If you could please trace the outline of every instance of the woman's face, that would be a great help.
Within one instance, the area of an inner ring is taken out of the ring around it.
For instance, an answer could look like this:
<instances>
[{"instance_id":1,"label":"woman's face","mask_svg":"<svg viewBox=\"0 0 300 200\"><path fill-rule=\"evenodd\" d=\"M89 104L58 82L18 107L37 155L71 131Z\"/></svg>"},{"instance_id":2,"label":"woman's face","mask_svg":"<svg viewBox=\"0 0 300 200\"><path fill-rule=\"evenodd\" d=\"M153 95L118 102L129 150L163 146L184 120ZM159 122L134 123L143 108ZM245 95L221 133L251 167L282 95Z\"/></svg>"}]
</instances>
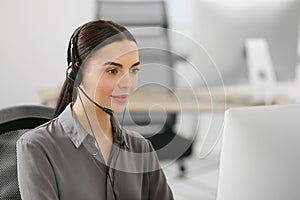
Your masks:
<instances>
[{"instance_id":1,"label":"woman's face","mask_svg":"<svg viewBox=\"0 0 300 200\"><path fill-rule=\"evenodd\" d=\"M130 95L135 91L138 83L139 57L137 46L134 42L127 40L114 42L99 49L86 63L82 70L83 75L82 86L89 96L102 106L113 110L116 112L122 112Z\"/></svg>"}]
</instances>

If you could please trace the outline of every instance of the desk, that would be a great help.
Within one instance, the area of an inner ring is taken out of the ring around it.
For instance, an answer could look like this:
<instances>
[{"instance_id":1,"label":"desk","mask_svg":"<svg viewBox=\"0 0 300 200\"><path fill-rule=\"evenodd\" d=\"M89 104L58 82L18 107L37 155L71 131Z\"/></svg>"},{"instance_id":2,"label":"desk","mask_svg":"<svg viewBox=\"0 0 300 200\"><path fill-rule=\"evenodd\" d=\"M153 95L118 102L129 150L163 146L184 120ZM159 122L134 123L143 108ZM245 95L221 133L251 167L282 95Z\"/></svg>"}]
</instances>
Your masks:
<instances>
[{"instance_id":1,"label":"desk","mask_svg":"<svg viewBox=\"0 0 300 200\"><path fill-rule=\"evenodd\" d=\"M135 95L130 99L128 109L132 112L149 112L150 109L152 113L153 112L158 112L164 109L167 113L190 112L224 112L226 109L236 107L262 105L262 104L252 102L249 95L247 93L235 92L227 92L225 96L224 92L213 91L209 92L200 89L193 92L185 91L178 91L172 94L168 94L168 92L158 91L141 91ZM274 99L273 104L290 104L295 102L289 98L283 95L279 95Z\"/></svg>"},{"instance_id":2,"label":"desk","mask_svg":"<svg viewBox=\"0 0 300 200\"><path fill-rule=\"evenodd\" d=\"M135 94L129 99L128 110L132 112L146 113L150 111L153 112L166 112L170 113L187 112L224 112L226 109L234 107L250 106L263 105L261 104L253 103L250 99L250 89L248 85L240 85L236 86L228 86L224 88L219 87L211 88L209 90L202 88L191 91L183 90L179 90L172 92L164 90L156 90L152 89L144 90L137 90ZM289 104L296 103L297 99L291 95L296 93L296 87L294 83L288 82L287 83L281 84L276 88L273 104ZM46 89L39 92L43 104L54 106L59 93L59 89Z\"/></svg>"}]
</instances>

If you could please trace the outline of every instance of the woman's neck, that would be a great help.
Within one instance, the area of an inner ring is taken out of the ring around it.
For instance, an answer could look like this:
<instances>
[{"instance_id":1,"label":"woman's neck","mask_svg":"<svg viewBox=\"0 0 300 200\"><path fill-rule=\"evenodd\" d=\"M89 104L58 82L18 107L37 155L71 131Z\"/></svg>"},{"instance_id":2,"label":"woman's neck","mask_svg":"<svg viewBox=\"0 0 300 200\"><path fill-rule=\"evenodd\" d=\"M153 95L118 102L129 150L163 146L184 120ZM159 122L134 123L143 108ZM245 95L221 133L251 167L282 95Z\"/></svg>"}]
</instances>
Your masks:
<instances>
[{"instance_id":1,"label":"woman's neck","mask_svg":"<svg viewBox=\"0 0 300 200\"><path fill-rule=\"evenodd\" d=\"M104 136L110 141L112 142L112 128L110 120L110 115L109 115L99 108L94 106L95 105L91 103L86 101L86 102L75 101L74 105L72 106L72 110L76 117L87 132L95 136L97 140L101 139Z\"/></svg>"}]
</instances>

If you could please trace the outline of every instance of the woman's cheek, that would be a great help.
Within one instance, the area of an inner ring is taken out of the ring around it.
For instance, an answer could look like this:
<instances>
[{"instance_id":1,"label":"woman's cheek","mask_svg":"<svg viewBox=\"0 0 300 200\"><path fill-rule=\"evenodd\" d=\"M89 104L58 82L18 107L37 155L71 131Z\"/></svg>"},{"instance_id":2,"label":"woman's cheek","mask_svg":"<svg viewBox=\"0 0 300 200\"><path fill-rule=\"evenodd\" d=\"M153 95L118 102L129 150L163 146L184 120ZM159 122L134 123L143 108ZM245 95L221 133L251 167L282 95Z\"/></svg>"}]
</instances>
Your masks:
<instances>
[{"instance_id":1,"label":"woman's cheek","mask_svg":"<svg viewBox=\"0 0 300 200\"><path fill-rule=\"evenodd\" d=\"M111 95L112 92L114 87L113 82L108 79L103 80L105 79L103 78L98 82L97 89L97 93L100 95Z\"/></svg>"},{"instance_id":2,"label":"woman's cheek","mask_svg":"<svg viewBox=\"0 0 300 200\"><path fill-rule=\"evenodd\" d=\"M131 91L132 93L137 89L138 85L138 77L134 77L131 81L132 82L131 87Z\"/></svg>"}]
</instances>

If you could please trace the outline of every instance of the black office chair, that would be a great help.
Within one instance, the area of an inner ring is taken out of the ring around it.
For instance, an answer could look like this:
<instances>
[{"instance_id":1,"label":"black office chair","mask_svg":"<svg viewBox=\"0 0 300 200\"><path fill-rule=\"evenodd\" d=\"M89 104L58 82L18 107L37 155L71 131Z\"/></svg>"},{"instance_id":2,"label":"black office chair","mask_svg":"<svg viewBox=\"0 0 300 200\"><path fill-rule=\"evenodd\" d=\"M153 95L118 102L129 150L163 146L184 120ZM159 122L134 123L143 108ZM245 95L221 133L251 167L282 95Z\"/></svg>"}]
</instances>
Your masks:
<instances>
[{"instance_id":1,"label":"black office chair","mask_svg":"<svg viewBox=\"0 0 300 200\"><path fill-rule=\"evenodd\" d=\"M141 71L139 75L139 90L153 89L157 89L169 91L175 89L174 72L173 68L176 57L172 54L170 40L167 28L168 28L167 12L165 1L161 0L136 1L132 0L97 0L96 19L106 19L114 21L127 27L136 39L139 49L141 67ZM157 153L160 160L166 160L179 159L179 165L181 172L180 176L184 175L185 166L182 161L192 154L192 141L178 135L174 130L174 126L176 122L176 114L151 114L151 117L147 114L135 113L130 112L130 117L126 116L124 120L124 127L140 132L144 136L151 141Z\"/></svg>"},{"instance_id":2,"label":"black office chair","mask_svg":"<svg viewBox=\"0 0 300 200\"><path fill-rule=\"evenodd\" d=\"M42 124L50 120L54 115L54 108L44 106L36 105L20 105L22 106L17 106L6 108L0 110L0 161L0 199L11 200L17 200L21 199L18 186L17 175L17 169L16 146L16 142L25 132Z\"/></svg>"}]
</instances>

